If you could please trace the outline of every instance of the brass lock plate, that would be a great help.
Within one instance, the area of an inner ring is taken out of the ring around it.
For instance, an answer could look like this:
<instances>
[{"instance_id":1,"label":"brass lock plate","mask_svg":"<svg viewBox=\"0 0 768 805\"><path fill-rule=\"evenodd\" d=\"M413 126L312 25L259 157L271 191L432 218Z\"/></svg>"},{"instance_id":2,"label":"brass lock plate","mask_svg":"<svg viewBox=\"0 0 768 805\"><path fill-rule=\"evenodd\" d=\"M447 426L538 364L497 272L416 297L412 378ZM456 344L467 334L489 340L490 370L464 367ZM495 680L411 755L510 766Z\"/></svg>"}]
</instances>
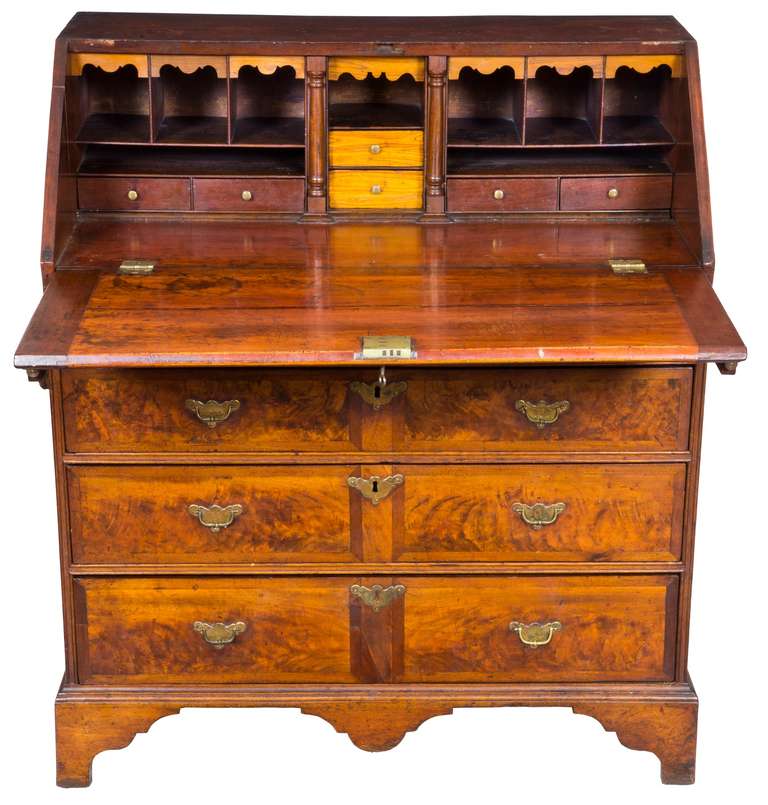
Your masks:
<instances>
[{"instance_id":1,"label":"brass lock plate","mask_svg":"<svg viewBox=\"0 0 768 805\"><path fill-rule=\"evenodd\" d=\"M363 336L361 340L361 352L355 354L355 359L362 360L400 360L417 358L417 353L413 350L412 339L408 336Z\"/></svg>"},{"instance_id":2,"label":"brass lock plate","mask_svg":"<svg viewBox=\"0 0 768 805\"><path fill-rule=\"evenodd\" d=\"M129 259L121 262L117 272L123 275L142 276L149 275L153 273L155 266L155 261L138 259Z\"/></svg>"}]
</instances>

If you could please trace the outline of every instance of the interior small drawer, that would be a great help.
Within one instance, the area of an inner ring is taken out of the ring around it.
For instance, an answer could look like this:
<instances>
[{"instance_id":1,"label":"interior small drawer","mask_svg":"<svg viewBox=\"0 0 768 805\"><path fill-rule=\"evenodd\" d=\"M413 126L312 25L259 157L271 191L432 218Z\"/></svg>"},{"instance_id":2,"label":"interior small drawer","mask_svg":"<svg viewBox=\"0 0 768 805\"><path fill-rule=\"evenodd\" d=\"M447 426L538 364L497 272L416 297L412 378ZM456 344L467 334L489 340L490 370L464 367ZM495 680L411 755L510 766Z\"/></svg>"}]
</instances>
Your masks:
<instances>
[{"instance_id":1,"label":"interior small drawer","mask_svg":"<svg viewBox=\"0 0 768 805\"><path fill-rule=\"evenodd\" d=\"M115 177L79 177L77 182L79 205L80 209L99 211L181 211L190 210L191 206L190 180L185 178L162 178L140 177L135 178Z\"/></svg>"},{"instance_id":2,"label":"interior small drawer","mask_svg":"<svg viewBox=\"0 0 768 805\"><path fill-rule=\"evenodd\" d=\"M329 163L331 167L386 167L390 168L411 167L421 167L423 163L424 135L421 130L375 130L371 131L331 131L329 135Z\"/></svg>"},{"instance_id":3,"label":"interior small drawer","mask_svg":"<svg viewBox=\"0 0 768 805\"><path fill-rule=\"evenodd\" d=\"M198 211L225 212L302 212L304 208L305 188L303 179L297 178L251 179L253 178L231 179L195 178L193 182L194 198L194 209Z\"/></svg>"},{"instance_id":4,"label":"interior small drawer","mask_svg":"<svg viewBox=\"0 0 768 805\"><path fill-rule=\"evenodd\" d=\"M556 211L558 202L557 178L500 178L462 179L454 178L447 181L447 207L450 212L517 212Z\"/></svg>"},{"instance_id":5,"label":"interior small drawer","mask_svg":"<svg viewBox=\"0 0 768 805\"><path fill-rule=\"evenodd\" d=\"M560 209L566 211L646 210L670 208L672 195L672 177L668 175L651 176L568 178L561 179L560 198Z\"/></svg>"},{"instance_id":6,"label":"interior small drawer","mask_svg":"<svg viewBox=\"0 0 768 805\"><path fill-rule=\"evenodd\" d=\"M611 576L560 576L444 578L422 577L404 580L407 589L404 595L403 682L551 682L670 681L673 677L678 579L670 575Z\"/></svg>"},{"instance_id":7,"label":"interior small drawer","mask_svg":"<svg viewBox=\"0 0 768 805\"><path fill-rule=\"evenodd\" d=\"M330 207L336 209L421 209L423 205L423 175L421 171L407 170L380 171L376 170L332 170L329 174L329 197Z\"/></svg>"}]
</instances>

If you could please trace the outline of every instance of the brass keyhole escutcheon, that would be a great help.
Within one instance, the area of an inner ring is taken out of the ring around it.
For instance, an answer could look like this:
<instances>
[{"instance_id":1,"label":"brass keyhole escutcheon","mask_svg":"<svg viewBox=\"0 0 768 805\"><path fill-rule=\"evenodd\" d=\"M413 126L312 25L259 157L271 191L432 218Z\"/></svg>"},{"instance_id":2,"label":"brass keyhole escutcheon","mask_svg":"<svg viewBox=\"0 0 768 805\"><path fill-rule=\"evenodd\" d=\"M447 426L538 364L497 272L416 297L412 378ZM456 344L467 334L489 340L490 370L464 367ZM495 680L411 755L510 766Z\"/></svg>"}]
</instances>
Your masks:
<instances>
[{"instance_id":1,"label":"brass keyhole escutcheon","mask_svg":"<svg viewBox=\"0 0 768 805\"><path fill-rule=\"evenodd\" d=\"M389 496L392 491L397 487L403 484L405 479L404 474L398 474L382 477L376 475L366 478L352 476L348 477L347 482L350 487L355 489L367 500L371 502L374 506Z\"/></svg>"},{"instance_id":2,"label":"brass keyhole escutcheon","mask_svg":"<svg viewBox=\"0 0 768 805\"><path fill-rule=\"evenodd\" d=\"M611 199L615 199L619 197L619 190L616 188L610 188L607 193L607 197Z\"/></svg>"},{"instance_id":3,"label":"brass keyhole escutcheon","mask_svg":"<svg viewBox=\"0 0 768 805\"><path fill-rule=\"evenodd\" d=\"M138 192L134 189L130 189L127 194L127 198L131 201L135 201L138 200L139 196Z\"/></svg>"}]
</instances>

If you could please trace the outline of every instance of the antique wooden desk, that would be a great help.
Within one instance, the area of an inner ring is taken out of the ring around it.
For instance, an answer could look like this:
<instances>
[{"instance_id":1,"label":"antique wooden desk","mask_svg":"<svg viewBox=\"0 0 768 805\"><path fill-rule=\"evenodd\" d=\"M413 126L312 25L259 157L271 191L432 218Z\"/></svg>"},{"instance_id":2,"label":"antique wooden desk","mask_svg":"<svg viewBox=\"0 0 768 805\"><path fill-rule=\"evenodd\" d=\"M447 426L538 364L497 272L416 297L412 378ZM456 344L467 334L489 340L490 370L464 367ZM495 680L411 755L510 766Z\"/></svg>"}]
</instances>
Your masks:
<instances>
[{"instance_id":1,"label":"antique wooden desk","mask_svg":"<svg viewBox=\"0 0 768 805\"><path fill-rule=\"evenodd\" d=\"M711 287L714 261L696 44L672 17L355 19L87 14L73 18L56 44L42 251L44 295L17 352L16 363L52 394L67 669L56 702L59 784L87 786L94 754L122 746L161 717L188 706L290 706L324 718L366 750L389 749L427 718L464 706L559 705L593 716L628 746L657 753L665 783L693 782L698 702L686 669L697 481L706 362L731 375L746 351Z\"/></svg>"}]
</instances>

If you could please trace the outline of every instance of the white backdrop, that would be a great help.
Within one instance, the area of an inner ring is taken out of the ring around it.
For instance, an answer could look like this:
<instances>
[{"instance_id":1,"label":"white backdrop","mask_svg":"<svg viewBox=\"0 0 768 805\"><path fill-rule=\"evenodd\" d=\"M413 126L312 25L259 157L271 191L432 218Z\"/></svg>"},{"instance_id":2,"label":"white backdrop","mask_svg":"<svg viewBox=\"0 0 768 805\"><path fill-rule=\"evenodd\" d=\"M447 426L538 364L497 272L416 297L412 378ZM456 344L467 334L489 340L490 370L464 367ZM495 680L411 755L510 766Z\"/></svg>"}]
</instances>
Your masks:
<instances>
[{"instance_id":1,"label":"white backdrop","mask_svg":"<svg viewBox=\"0 0 768 805\"><path fill-rule=\"evenodd\" d=\"M0 322L2 481L0 616L0 792L8 803L154 803L170 798L186 802L341 803L371 800L438 801L443 805L484 799L550 802L587 800L593 803L697 802L728 795L738 804L762 801L766 706L764 694L767 634L765 477L766 421L765 230L765 44L753 3L733 2L720 7L699 2L639 3L536 3L536 13L675 14L699 41L709 157L717 263L715 287L750 349L750 358L732 378L710 371L705 422L690 657L691 673L701 699L697 780L693 787L661 787L656 757L624 748L594 720L563 709L476 709L432 719L388 753L364 754L322 720L290 710L189 710L158 722L127 749L96 756L92 788L70 792L54 787L53 701L63 666L54 489L47 394L11 367L12 353L40 296L39 249L53 41L77 7L64 2L14 4L15 20L7 15L2 49L2 186L0 212L5 303ZM84 4L106 10L313 14L318 5L289 0L280 5L239 2L102 1ZM391 14L495 14L533 11L532 5L487 0L473 2L392 0L374 10ZM339 0L322 4L323 14L360 14L360 3Z\"/></svg>"}]
</instances>

